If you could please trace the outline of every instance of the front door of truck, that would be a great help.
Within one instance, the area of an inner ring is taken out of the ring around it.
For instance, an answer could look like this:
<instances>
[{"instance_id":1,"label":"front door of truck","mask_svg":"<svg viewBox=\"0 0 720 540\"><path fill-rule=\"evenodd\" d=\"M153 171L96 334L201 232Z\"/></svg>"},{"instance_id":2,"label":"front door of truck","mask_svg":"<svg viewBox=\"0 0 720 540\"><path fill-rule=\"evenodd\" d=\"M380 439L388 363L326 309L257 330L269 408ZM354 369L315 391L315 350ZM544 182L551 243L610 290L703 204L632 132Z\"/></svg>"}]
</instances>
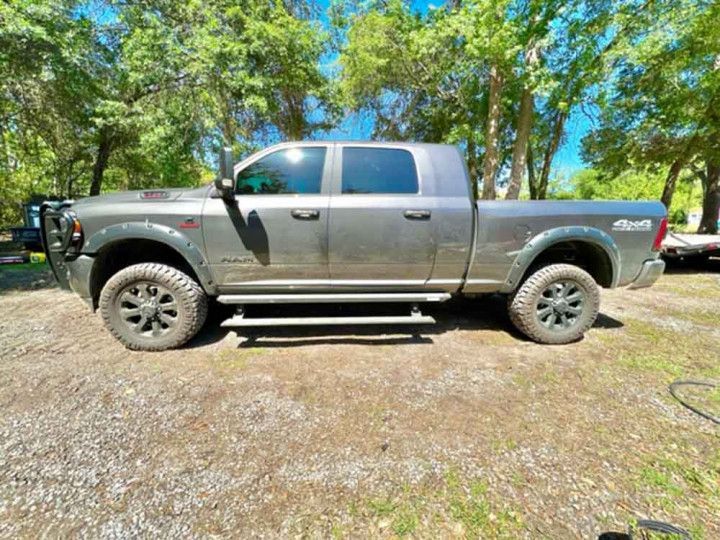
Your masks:
<instances>
[{"instance_id":1,"label":"front door of truck","mask_svg":"<svg viewBox=\"0 0 720 540\"><path fill-rule=\"evenodd\" d=\"M304 144L300 145L287 145L264 152L244 163L236 173L236 201L228 203L219 198L208 198L203 213L203 230L209 261L218 285L226 290L306 288L327 285L329 277L327 258L328 241L327 237L329 194L328 182L323 181L330 176L331 144Z\"/></svg>"},{"instance_id":2,"label":"front door of truck","mask_svg":"<svg viewBox=\"0 0 720 540\"><path fill-rule=\"evenodd\" d=\"M387 146L355 145L337 145L335 163L333 169L333 186L330 204L329 231L329 260L331 281L335 287L361 287L406 289L422 286L431 275L435 255L432 208L427 206L428 200L422 196L421 182L413 153L407 148Z\"/></svg>"}]
</instances>

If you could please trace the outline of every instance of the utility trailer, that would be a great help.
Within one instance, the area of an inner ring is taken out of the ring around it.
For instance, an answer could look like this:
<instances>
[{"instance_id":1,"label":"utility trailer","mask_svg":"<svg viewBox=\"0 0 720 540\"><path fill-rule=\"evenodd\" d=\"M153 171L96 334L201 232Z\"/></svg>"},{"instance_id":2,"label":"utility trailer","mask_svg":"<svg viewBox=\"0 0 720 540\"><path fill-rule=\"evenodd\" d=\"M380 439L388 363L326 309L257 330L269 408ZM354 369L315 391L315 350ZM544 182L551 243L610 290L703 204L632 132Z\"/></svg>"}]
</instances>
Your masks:
<instances>
[{"instance_id":1,"label":"utility trailer","mask_svg":"<svg viewBox=\"0 0 720 540\"><path fill-rule=\"evenodd\" d=\"M10 230L13 243L23 244L26 249L33 251L42 251L42 240L40 232L40 223L39 219L40 207L40 203L31 201L23 205L23 212L24 224L20 227L12 227Z\"/></svg>"},{"instance_id":2,"label":"utility trailer","mask_svg":"<svg viewBox=\"0 0 720 540\"><path fill-rule=\"evenodd\" d=\"M662 244L662 256L669 259L708 258L713 256L717 257L720 256L720 235L690 234L685 234L668 232L666 237Z\"/></svg>"}]
</instances>

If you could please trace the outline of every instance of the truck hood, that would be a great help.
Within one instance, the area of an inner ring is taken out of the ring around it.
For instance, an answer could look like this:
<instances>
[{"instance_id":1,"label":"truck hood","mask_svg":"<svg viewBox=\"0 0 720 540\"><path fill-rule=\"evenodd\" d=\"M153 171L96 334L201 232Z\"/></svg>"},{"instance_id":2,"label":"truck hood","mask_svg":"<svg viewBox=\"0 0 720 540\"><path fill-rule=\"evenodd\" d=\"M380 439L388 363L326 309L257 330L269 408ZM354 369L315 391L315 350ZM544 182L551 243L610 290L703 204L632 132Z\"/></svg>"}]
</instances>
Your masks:
<instances>
[{"instance_id":1,"label":"truck hood","mask_svg":"<svg viewBox=\"0 0 720 540\"><path fill-rule=\"evenodd\" d=\"M129 203L135 202L140 203L154 203L174 200L180 197L184 193L188 191L188 188L174 188L170 189L160 189L129 191L105 194L97 196L86 197L75 201L72 206L74 208L80 208L91 205L100 204L106 204Z\"/></svg>"}]
</instances>

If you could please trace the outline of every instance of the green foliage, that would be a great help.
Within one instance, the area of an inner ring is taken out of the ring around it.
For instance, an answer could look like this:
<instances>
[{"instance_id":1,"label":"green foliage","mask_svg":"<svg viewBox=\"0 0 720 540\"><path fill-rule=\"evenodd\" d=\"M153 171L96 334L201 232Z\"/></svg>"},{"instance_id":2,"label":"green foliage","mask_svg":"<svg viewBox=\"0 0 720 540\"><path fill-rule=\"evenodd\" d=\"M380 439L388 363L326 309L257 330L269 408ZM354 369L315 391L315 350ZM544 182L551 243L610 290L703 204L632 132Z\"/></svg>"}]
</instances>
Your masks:
<instances>
[{"instance_id":1,"label":"green foliage","mask_svg":"<svg viewBox=\"0 0 720 540\"><path fill-rule=\"evenodd\" d=\"M339 61L341 67L340 90L345 106L367 113L374 121L374 137L382 139L411 140L458 144L465 150L472 175L477 176L481 159L486 117L488 112L487 79L491 64L497 63L509 70L521 49L516 22L509 16L509 1L494 2L479 0L464 2L456 9L433 9L423 17L412 11L408 3L396 0L384 3L372 3L367 7L344 14L343 21L347 37L341 50ZM504 153L509 154L510 140L504 140ZM514 101L508 96L504 106L511 108Z\"/></svg>"},{"instance_id":2,"label":"green foliage","mask_svg":"<svg viewBox=\"0 0 720 540\"><path fill-rule=\"evenodd\" d=\"M705 186L706 199L714 198L712 182L708 180L710 167L720 165L720 116L717 111L720 100L720 26L714 23L720 15L720 5L716 2L704 2L693 0L663 0L647 4L647 8L636 14L629 29L615 38L616 44L610 56L611 63L606 67L606 80L598 88L597 104L600 112L600 123L584 140L584 155L595 167L614 175L631 170L647 171L652 174L674 163L687 171L693 171ZM668 184L664 199L669 200L672 195L672 184Z\"/></svg>"},{"instance_id":3,"label":"green foliage","mask_svg":"<svg viewBox=\"0 0 720 540\"><path fill-rule=\"evenodd\" d=\"M468 0L448 3L421 15L412 10L408 2L393 0L388 2L371 2L343 12L339 23L347 33L340 55L341 75L340 86L345 104L352 109L364 111L375 121L375 137L386 139L404 139L457 144L465 151L471 176L478 180L485 147L493 141L485 141L489 112L490 72L496 69L502 80L502 110L497 121L499 136L495 143L499 150L501 169L506 166L512 150L520 96L525 87L531 90L537 112L530 147L536 151L536 160L529 156L532 166L541 169L542 182L547 182L550 164L560 142L566 117L580 102L591 85L603 78L602 54L607 34L626 4L608 1L589 3L577 0L571 2L510 0Z\"/></svg>"},{"instance_id":4,"label":"green foliage","mask_svg":"<svg viewBox=\"0 0 720 540\"><path fill-rule=\"evenodd\" d=\"M549 197L557 199L621 200L656 200L660 198L665 183L666 171L661 170L653 174L646 171L628 170L615 175L601 172L594 169L584 169L574 174L567 183L551 185ZM690 175L685 175L678 184L669 215L671 223L683 223L688 211L701 205L702 199L702 191L697 180Z\"/></svg>"},{"instance_id":5,"label":"green foliage","mask_svg":"<svg viewBox=\"0 0 720 540\"><path fill-rule=\"evenodd\" d=\"M34 193L64 197L83 196L93 191L168 186L195 186L213 177L215 150L222 144L231 144L241 154L279 138L300 139L333 125L338 116L333 83L323 74L319 63L326 50L326 36L295 2L246 1L240 4L226 0L178 2L161 0L140 3L31 0L11 0L0 5L0 228L20 221L20 203Z\"/></svg>"}]
</instances>

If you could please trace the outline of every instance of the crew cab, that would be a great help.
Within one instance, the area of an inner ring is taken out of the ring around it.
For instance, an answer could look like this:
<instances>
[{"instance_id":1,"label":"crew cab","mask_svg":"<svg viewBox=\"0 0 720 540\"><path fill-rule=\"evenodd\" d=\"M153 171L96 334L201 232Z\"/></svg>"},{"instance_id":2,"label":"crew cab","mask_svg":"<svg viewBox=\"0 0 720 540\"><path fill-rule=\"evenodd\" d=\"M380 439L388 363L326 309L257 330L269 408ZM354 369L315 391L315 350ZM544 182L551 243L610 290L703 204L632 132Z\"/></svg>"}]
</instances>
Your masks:
<instances>
[{"instance_id":1,"label":"crew cab","mask_svg":"<svg viewBox=\"0 0 720 540\"><path fill-rule=\"evenodd\" d=\"M237 306L237 314L222 324L226 326L268 326L298 324L419 324L435 322L419 310L424 302L441 302L457 295L506 294L510 318L521 332L539 343L566 343L579 339L597 318L600 300L599 287L650 287L665 269L658 252L667 224L665 207L659 202L591 201L475 201L464 159L456 147L436 144L356 142L300 142L272 146L235 165L227 148L221 152L219 177L213 184L191 189L162 189L115 193L60 203L46 202L41 209L42 235L47 256L60 285L79 294L93 310L98 308L109 331L130 349L159 350L180 346L196 334L205 321L209 297ZM253 303L334 303L402 302L410 308L408 316L246 318L245 307Z\"/></svg>"}]
</instances>

